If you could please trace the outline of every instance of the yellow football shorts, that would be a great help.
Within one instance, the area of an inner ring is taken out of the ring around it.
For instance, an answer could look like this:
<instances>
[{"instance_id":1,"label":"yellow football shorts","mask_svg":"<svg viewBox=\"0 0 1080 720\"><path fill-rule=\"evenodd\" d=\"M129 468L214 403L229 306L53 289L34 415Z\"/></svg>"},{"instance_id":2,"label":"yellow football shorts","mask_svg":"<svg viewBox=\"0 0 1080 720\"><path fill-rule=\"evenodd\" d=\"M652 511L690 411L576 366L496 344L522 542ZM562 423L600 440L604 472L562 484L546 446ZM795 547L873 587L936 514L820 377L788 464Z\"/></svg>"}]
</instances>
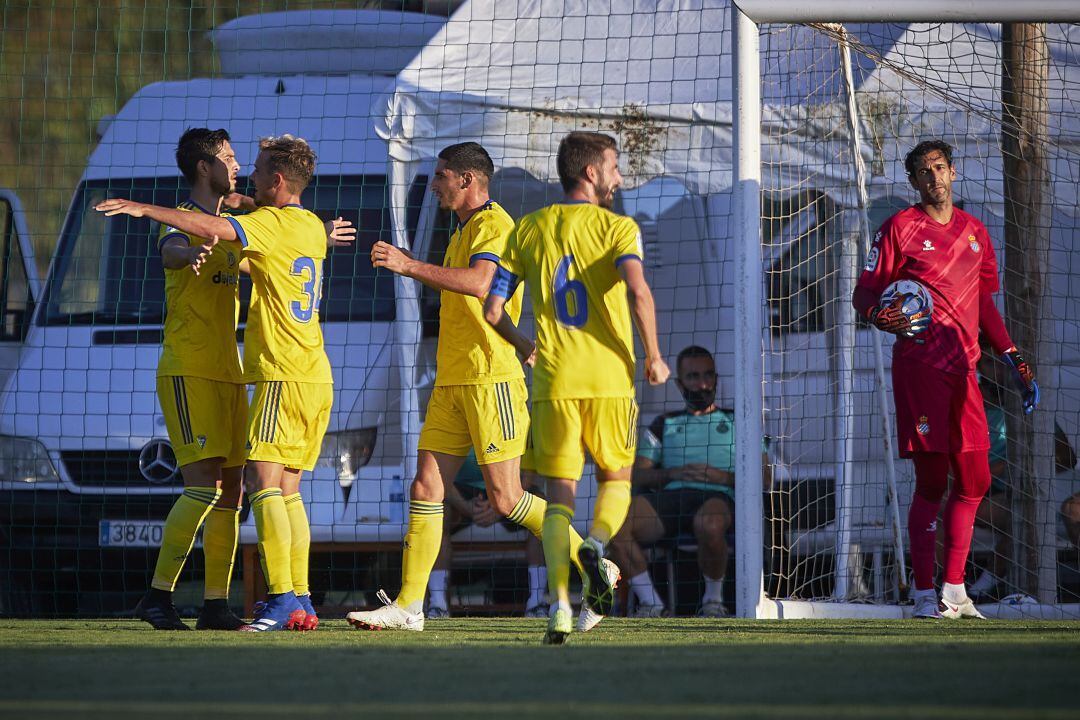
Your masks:
<instances>
[{"instance_id":1,"label":"yellow football shorts","mask_svg":"<svg viewBox=\"0 0 1080 720\"><path fill-rule=\"evenodd\" d=\"M584 452L587 448L598 468L613 471L633 465L636 450L638 409L634 398L582 398L538 401L534 400L532 422L534 462L538 473L547 477L577 480L581 477L584 465Z\"/></svg>"},{"instance_id":2,"label":"yellow football shorts","mask_svg":"<svg viewBox=\"0 0 1080 720\"><path fill-rule=\"evenodd\" d=\"M436 386L432 391L419 440L419 449L462 457L466 456L470 447L474 449L478 465L486 465L522 456L529 429L526 384L521 378L503 382L475 385Z\"/></svg>"},{"instance_id":3,"label":"yellow football shorts","mask_svg":"<svg viewBox=\"0 0 1080 720\"><path fill-rule=\"evenodd\" d=\"M261 381L254 383L254 394L248 415L247 439L248 445L248 460L280 463L289 469L312 470L319 457L322 443L329 421L333 398L333 385L328 383L309 383L286 381Z\"/></svg>"},{"instance_id":4,"label":"yellow football shorts","mask_svg":"<svg viewBox=\"0 0 1080 720\"><path fill-rule=\"evenodd\" d=\"M248 403L246 385L186 376L163 376L157 378L157 394L164 417L168 434L178 463L181 467L204 459L220 457L225 459L224 468L243 465L246 458L245 440Z\"/></svg>"},{"instance_id":5,"label":"yellow football shorts","mask_svg":"<svg viewBox=\"0 0 1080 720\"><path fill-rule=\"evenodd\" d=\"M520 468L522 472L535 472L536 468L532 434L531 429L527 431L525 447L521 457Z\"/></svg>"}]
</instances>

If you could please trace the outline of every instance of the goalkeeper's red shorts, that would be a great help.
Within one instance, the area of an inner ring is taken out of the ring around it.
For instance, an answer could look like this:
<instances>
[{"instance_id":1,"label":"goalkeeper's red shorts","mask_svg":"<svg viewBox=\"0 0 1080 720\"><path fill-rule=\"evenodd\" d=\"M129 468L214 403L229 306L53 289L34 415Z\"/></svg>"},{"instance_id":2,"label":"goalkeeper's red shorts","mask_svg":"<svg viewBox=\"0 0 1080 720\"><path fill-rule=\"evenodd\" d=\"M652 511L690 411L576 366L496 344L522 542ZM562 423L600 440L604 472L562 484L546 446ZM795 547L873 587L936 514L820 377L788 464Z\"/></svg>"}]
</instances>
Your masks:
<instances>
[{"instance_id":1,"label":"goalkeeper's red shorts","mask_svg":"<svg viewBox=\"0 0 1080 720\"><path fill-rule=\"evenodd\" d=\"M941 371L917 361L904 358L894 358L892 369L893 391L896 414L899 456L907 458L918 452L955 453L989 449L989 437L982 395L974 372L963 375Z\"/></svg>"}]
</instances>

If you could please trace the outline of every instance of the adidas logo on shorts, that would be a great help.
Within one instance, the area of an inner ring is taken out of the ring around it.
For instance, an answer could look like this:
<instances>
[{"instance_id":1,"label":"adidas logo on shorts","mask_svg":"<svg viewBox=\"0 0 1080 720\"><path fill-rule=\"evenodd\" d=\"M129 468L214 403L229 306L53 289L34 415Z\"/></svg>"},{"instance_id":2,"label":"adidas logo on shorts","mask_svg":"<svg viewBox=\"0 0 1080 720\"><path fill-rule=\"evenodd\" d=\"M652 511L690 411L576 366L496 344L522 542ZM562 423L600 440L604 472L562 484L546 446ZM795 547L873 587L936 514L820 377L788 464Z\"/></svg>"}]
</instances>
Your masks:
<instances>
[{"instance_id":1,"label":"adidas logo on shorts","mask_svg":"<svg viewBox=\"0 0 1080 720\"><path fill-rule=\"evenodd\" d=\"M489 454L499 452L499 448L492 443L490 443L487 447L484 452L484 454Z\"/></svg>"}]
</instances>

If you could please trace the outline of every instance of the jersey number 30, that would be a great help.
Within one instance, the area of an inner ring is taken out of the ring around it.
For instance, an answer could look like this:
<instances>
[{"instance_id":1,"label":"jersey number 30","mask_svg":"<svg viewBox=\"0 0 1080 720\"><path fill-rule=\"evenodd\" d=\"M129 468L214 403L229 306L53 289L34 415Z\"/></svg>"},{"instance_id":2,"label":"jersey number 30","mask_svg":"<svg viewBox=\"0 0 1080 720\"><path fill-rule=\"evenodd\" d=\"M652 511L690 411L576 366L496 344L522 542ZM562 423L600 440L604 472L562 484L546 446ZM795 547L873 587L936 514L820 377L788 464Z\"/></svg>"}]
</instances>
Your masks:
<instances>
[{"instance_id":1,"label":"jersey number 30","mask_svg":"<svg viewBox=\"0 0 1080 720\"><path fill-rule=\"evenodd\" d=\"M586 287L582 281L569 279L568 274L574 263L574 255L567 255L562 258L555 271L553 282L553 296L555 316L562 325L574 328L578 328L584 326L588 318L587 296Z\"/></svg>"},{"instance_id":2,"label":"jersey number 30","mask_svg":"<svg viewBox=\"0 0 1080 720\"><path fill-rule=\"evenodd\" d=\"M321 278L316 260L310 257L299 257L294 260L291 270L292 275L304 278L301 290L302 298L298 300L293 300L290 304L291 313L299 322L306 323L311 320L318 306L321 287Z\"/></svg>"}]
</instances>

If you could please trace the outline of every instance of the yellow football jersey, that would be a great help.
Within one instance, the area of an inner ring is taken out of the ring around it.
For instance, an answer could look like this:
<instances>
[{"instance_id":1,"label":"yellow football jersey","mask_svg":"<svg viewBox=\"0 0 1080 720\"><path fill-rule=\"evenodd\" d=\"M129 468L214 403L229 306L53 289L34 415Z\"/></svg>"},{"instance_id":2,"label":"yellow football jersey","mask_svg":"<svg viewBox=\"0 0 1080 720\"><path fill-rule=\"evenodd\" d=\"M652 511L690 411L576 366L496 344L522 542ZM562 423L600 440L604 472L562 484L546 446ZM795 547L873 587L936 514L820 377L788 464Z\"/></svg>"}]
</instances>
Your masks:
<instances>
[{"instance_id":1,"label":"yellow football jersey","mask_svg":"<svg viewBox=\"0 0 1080 720\"><path fill-rule=\"evenodd\" d=\"M483 318L483 301L475 297L448 291L441 291L440 327L437 354L437 371L435 385L440 386L494 383L525 377L513 346L502 338ZM484 259L499 263L505 252L506 243L515 224L507 212L494 202L489 202L453 233L442 265L452 268L468 268L475 259ZM521 292L516 292L507 303L506 310L516 325L521 313Z\"/></svg>"},{"instance_id":2,"label":"yellow football jersey","mask_svg":"<svg viewBox=\"0 0 1080 720\"><path fill-rule=\"evenodd\" d=\"M319 319L319 311L327 240L323 222L314 214L298 205L288 205L282 208L262 207L247 215L228 218L235 228L243 249L243 255L249 259L252 290L245 336L244 377L247 382L266 381L295 381L311 383L332 383L330 365L324 349Z\"/></svg>"},{"instance_id":3,"label":"yellow football jersey","mask_svg":"<svg viewBox=\"0 0 1080 720\"><path fill-rule=\"evenodd\" d=\"M516 277L508 279L511 288L519 277L527 283L536 323L537 362L533 374L533 401L582 398L634 396L635 357L626 288L617 266L626 259L643 259L640 231L633 220L588 203L563 203L545 207L520 219L509 240L502 267Z\"/></svg>"},{"instance_id":4,"label":"yellow football jersey","mask_svg":"<svg viewBox=\"0 0 1080 720\"><path fill-rule=\"evenodd\" d=\"M220 242L212 251L197 275L188 267L165 270L166 313L163 336L163 348L157 371L158 377L177 376L198 377L222 382L243 383L243 375L236 337L236 330L239 313L239 262L241 258L240 242ZM159 231L158 248L169 238L180 238L190 246L200 245L208 241L164 224ZM182 211L209 213L191 200L177 206Z\"/></svg>"}]
</instances>

